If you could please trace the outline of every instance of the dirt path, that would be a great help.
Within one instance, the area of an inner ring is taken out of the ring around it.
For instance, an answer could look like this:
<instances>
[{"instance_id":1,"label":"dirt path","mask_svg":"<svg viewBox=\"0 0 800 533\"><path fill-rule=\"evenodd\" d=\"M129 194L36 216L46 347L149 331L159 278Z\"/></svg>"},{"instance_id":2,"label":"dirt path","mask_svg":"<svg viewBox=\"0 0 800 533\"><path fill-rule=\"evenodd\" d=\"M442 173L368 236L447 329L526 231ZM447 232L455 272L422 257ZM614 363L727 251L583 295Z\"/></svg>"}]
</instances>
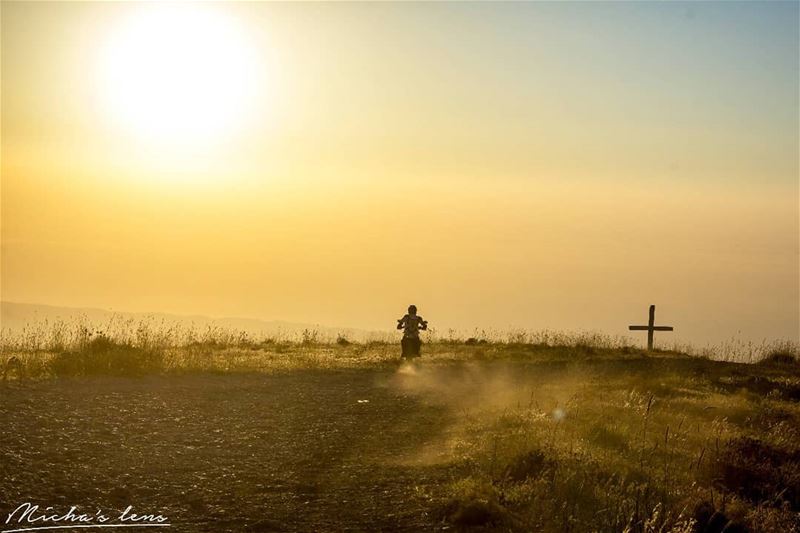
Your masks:
<instances>
[{"instance_id":1,"label":"dirt path","mask_svg":"<svg viewBox=\"0 0 800 533\"><path fill-rule=\"evenodd\" d=\"M172 531L421 531L441 528L436 511L441 488L449 478L446 463L415 461L420 451L447 431L454 415L445 405L402 389L402 375L386 370L355 371L301 371L277 375L211 375L130 379L97 379L20 384L0 388L0 525L18 503L31 502L64 510L76 504L84 511L124 509L130 503L136 511L162 513L170 518Z\"/></svg>"}]
</instances>

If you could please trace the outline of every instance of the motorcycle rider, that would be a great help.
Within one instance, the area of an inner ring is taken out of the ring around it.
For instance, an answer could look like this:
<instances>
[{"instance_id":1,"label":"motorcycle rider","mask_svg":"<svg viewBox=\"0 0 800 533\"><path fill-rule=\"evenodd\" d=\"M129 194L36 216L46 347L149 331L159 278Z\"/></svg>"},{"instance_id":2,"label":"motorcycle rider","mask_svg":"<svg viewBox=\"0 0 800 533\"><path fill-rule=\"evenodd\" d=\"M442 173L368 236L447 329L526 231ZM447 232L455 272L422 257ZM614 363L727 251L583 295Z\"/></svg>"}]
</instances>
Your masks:
<instances>
[{"instance_id":1,"label":"motorcycle rider","mask_svg":"<svg viewBox=\"0 0 800 533\"><path fill-rule=\"evenodd\" d=\"M412 358L420 356L421 341L418 332L427 330L428 323L421 316L417 315L417 309L415 305L409 305L407 314L397 321L397 330L403 330L403 337L401 343L403 358Z\"/></svg>"}]
</instances>

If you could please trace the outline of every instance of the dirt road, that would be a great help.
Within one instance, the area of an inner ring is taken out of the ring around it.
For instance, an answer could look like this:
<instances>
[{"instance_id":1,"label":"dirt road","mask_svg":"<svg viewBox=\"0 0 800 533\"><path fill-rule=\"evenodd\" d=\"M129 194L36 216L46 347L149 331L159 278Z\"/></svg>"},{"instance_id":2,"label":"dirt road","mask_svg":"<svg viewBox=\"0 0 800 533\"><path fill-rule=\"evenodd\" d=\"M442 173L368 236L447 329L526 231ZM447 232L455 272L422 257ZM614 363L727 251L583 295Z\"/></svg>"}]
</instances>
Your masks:
<instances>
[{"instance_id":1,"label":"dirt road","mask_svg":"<svg viewBox=\"0 0 800 533\"><path fill-rule=\"evenodd\" d=\"M10 529L5 516L21 503L30 502L64 511L74 504L83 512L118 511L132 504L136 513L161 513L169 518L172 531L421 531L445 527L437 513L441 488L449 478L446 462L417 461L420 451L446 431L454 414L443 404L403 389L403 374L388 370L299 371L276 375L213 375L65 380L10 385L0 388L0 518L1 530Z\"/></svg>"}]
</instances>

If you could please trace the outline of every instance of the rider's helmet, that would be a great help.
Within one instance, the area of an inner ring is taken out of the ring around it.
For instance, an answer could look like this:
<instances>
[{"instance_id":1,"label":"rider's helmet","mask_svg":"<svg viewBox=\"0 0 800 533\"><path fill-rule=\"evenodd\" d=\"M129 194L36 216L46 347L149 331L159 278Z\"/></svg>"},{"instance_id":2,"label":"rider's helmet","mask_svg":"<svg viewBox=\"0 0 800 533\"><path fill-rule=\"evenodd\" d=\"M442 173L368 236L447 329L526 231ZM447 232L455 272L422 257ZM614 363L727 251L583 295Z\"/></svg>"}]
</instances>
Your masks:
<instances>
[{"instance_id":1,"label":"rider's helmet","mask_svg":"<svg viewBox=\"0 0 800 533\"><path fill-rule=\"evenodd\" d=\"M417 307L413 304L409 306L408 309L409 314L416 314L417 310Z\"/></svg>"}]
</instances>

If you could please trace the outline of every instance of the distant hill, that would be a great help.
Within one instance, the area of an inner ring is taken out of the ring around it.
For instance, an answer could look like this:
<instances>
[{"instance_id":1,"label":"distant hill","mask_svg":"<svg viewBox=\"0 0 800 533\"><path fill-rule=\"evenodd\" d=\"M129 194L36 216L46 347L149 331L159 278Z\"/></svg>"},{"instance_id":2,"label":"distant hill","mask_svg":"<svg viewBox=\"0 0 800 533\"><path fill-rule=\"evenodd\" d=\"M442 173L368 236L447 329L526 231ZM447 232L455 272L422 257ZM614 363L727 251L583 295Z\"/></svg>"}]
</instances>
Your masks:
<instances>
[{"instance_id":1,"label":"distant hill","mask_svg":"<svg viewBox=\"0 0 800 533\"><path fill-rule=\"evenodd\" d=\"M352 340L364 340L386 337L386 332L365 330L354 328L325 326L317 324L235 317L225 317L217 318L200 315L183 315L163 313L128 312L94 308L76 308L2 301L0 305L0 327L4 331L13 333L29 326L41 325L45 322L75 322L80 321L101 328L112 320L123 320L144 321L154 324L179 325L185 327L193 326L197 331L212 327L243 331L254 336L283 337L291 338L300 336L304 330L315 331L324 339L335 339L337 335L341 334Z\"/></svg>"}]
</instances>

